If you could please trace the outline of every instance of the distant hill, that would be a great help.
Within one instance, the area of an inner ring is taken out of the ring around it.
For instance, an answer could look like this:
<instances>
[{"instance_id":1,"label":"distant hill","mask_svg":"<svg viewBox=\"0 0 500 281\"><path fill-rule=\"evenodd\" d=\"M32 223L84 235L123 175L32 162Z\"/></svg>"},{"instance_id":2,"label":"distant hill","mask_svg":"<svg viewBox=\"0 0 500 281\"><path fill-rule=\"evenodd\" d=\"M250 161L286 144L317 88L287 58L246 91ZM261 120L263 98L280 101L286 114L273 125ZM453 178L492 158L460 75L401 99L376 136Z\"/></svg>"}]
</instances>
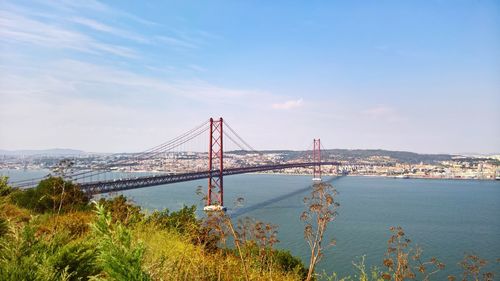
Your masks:
<instances>
[{"instance_id":1,"label":"distant hill","mask_svg":"<svg viewBox=\"0 0 500 281\"><path fill-rule=\"evenodd\" d=\"M330 150L325 150L325 153L336 155L347 158L366 158L376 156L386 156L404 163L418 163L422 162L427 163L433 163L443 161L450 160L457 155L443 154L421 154L412 152L402 151L395 151L376 149L356 149L352 150L344 149L332 149Z\"/></svg>"},{"instance_id":2,"label":"distant hill","mask_svg":"<svg viewBox=\"0 0 500 281\"><path fill-rule=\"evenodd\" d=\"M406 163L436 163L442 161L450 160L458 155L446 154L422 154L404 151L396 151L377 149L327 149L322 151L322 156L324 160L334 160L338 161L347 160L356 160L365 159L376 156L381 157L389 157L399 162ZM54 157L75 156L86 155L91 154L81 150L69 149L58 149L36 150L0 150L0 156L50 156ZM278 153L283 155L284 160L292 160L310 155L311 151L277 150L265 150L261 153L269 154ZM231 151L231 153L240 154L245 154L249 151Z\"/></svg>"},{"instance_id":3,"label":"distant hill","mask_svg":"<svg viewBox=\"0 0 500 281\"><path fill-rule=\"evenodd\" d=\"M71 156L78 155L87 154L85 151L72 149L66 149L54 148L56 149L36 150L0 150L0 155L17 156L38 156L36 155L43 156Z\"/></svg>"},{"instance_id":4,"label":"distant hill","mask_svg":"<svg viewBox=\"0 0 500 281\"><path fill-rule=\"evenodd\" d=\"M394 151L378 149L327 149L322 151L323 157L333 160L343 160L364 159L375 156L384 157L389 157L403 163L436 163L442 161L450 160L457 155L445 154L422 154L404 151ZM261 153L278 153L284 155L285 160L290 160L305 156L311 153L311 151L274 150L268 150ZM235 151L232 153L245 153L241 151Z\"/></svg>"}]
</instances>

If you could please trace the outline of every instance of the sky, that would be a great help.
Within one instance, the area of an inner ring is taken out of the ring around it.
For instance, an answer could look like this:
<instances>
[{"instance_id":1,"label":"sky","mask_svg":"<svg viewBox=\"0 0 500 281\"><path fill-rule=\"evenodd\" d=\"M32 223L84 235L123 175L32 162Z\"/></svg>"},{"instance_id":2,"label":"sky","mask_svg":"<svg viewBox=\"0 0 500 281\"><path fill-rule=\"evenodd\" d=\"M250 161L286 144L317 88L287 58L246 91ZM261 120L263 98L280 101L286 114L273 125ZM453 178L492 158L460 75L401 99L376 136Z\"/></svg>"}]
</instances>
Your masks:
<instances>
[{"instance_id":1,"label":"sky","mask_svg":"<svg viewBox=\"0 0 500 281\"><path fill-rule=\"evenodd\" d=\"M20 1L0 0L0 149L14 150L21 149L75 148L91 152L126 152L141 151L175 137L212 117L223 117L255 149L306 149L311 146L313 138L321 138L324 148L373 149L403 150L424 153L500 153L500 2L495 0L363 1L105 1L86 0Z\"/></svg>"}]
</instances>

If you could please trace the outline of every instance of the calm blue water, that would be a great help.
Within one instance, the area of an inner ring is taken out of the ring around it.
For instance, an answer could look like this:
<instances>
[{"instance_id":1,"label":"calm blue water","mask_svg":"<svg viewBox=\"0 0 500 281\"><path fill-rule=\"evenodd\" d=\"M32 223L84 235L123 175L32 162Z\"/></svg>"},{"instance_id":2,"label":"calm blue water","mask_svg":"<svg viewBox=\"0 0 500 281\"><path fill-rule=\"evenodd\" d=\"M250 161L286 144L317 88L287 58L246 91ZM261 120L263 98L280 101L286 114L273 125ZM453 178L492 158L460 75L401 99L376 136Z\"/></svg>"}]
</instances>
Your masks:
<instances>
[{"instance_id":1,"label":"calm blue water","mask_svg":"<svg viewBox=\"0 0 500 281\"><path fill-rule=\"evenodd\" d=\"M339 192L337 200L341 204L338 219L329 226L327 240L335 238L337 242L336 246L327 250L319 268L328 272L337 272L342 275L352 273L352 261L356 261L361 255L366 255L366 264L380 266L386 249L390 226L401 225L412 240L423 248L425 257L435 256L447 264L447 269L433 280L440 280L450 273L459 274L459 269L456 264L463 256L465 252L473 252L490 261L490 269L495 270L500 276L500 265L494 261L500 257L500 182L490 181L396 179L372 177L344 177L333 179L332 183ZM241 175L225 177L225 203L234 218L248 216L264 221L279 225L279 247L289 249L293 253L306 261L308 257L308 249L303 237L303 225L299 217L304 208L302 201L310 190L311 178L306 176L261 175ZM181 208L183 204L202 206L201 200L195 194L197 186L206 186L206 180L196 181L127 191L122 193L146 209L157 209L168 208L173 210ZM234 200L239 197L246 198L243 208L232 208ZM22 174L11 171L9 175L14 179L23 178Z\"/></svg>"}]
</instances>

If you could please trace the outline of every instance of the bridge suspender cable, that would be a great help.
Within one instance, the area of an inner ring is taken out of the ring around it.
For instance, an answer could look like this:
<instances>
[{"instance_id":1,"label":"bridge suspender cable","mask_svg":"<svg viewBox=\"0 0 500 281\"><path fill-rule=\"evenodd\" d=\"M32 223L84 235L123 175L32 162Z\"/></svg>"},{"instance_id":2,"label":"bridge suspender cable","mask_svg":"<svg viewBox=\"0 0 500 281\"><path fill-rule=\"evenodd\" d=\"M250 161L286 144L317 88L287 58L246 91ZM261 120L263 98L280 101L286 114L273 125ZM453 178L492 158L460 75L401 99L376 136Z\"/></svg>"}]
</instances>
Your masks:
<instances>
[{"instance_id":1,"label":"bridge suspender cable","mask_svg":"<svg viewBox=\"0 0 500 281\"><path fill-rule=\"evenodd\" d=\"M239 136L239 134L235 132L236 131L232 129L226 121L225 124L225 125L236 137L237 138L251 151L254 152L259 152L256 150L243 139L243 138ZM233 141L234 143L234 140Z\"/></svg>"},{"instance_id":2,"label":"bridge suspender cable","mask_svg":"<svg viewBox=\"0 0 500 281\"><path fill-rule=\"evenodd\" d=\"M173 139L164 143L139 153L136 158L141 160L150 159L160 154L173 149L185 143L207 131L207 121L203 121L205 122ZM75 180L82 179L95 176L100 174L109 172L114 167L118 165L130 164L130 160L119 160L100 167L96 170L84 171L68 174L68 178ZM49 177L51 175L49 174L43 177L29 179L11 182L12 186L21 187L30 186L33 182L42 180ZM111 154L110 157L122 155L122 153Z\"/></svg>"}]
</instances>

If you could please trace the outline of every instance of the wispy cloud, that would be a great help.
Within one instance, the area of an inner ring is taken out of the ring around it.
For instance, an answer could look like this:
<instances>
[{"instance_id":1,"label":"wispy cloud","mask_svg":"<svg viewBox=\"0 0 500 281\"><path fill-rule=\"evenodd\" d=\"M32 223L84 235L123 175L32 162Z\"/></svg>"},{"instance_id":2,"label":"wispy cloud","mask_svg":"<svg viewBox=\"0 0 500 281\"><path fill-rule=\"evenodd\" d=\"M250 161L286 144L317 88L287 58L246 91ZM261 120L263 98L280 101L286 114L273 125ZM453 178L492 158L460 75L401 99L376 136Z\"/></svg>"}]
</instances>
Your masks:
<instances>
[{"instance_id":1,"label":"wispy cloud","mask_svg":"<svg viewBox=\"0 0 500 281\"><path fill-rule=\"evenodd\" d=\"M46 23L33 19L22 16L2 11L0 13L0 40L9 43L21 43L49 48L64 49L69 49L89 53L106 53L124 57L133 58L138 56L136 52L130 48L114 44L110 44L98 41L87 35L77 31L69 29L59 25Z\"/></svg>"},{"instance_id":2,"label":"wispy cloud","mask_svg":"<svg viewBox=\"0 0 500 281\"><path fill-rule=\"evenodd\" d=\"M260 97L268 95L260 91L240 89L234 89L216 85L203 80L194 79L178 80L153 78L146 75L113 67L67 59L41 65L35 69L21 69L17 71L0 67L0 73L2 85L0 92L1 96L17 95L32 98L31 93L43 93L43 98L62 98L75 97L100 100L104 103L109 102L130 103L141 102L146 96L152 100L167 100L173 96L177 98L190 100L205 103L230 103L245 100L249 103L256 96ZM26 75L29 71L30 75Z\"/></svg>"},{"instance_id":3,"label":"wispy cloud","mask_svg":"<svg viewBox=\"0 0 500 281\"><path fill-rule=\"evenodd\" d=\"M187 41L182 39L176 38L169 36L161 35L163 36L157 36L156 38L160 43L164 43L170 45L170 46L186 48L196 48L198 47L195 43Z\"/></svg>"},{"instance_id":4,"label":"wispy cloud","mask_svg":"<svg viewBox=\"0 0 500 281\"><path fill-rule=\"evenodd\" d=\"M0 119L7 122L0 122L0 146L16 148L27 147L71 146L91 150L101 149L107 151L123 150L127 151L141 149L145 145L143 139L151 140L151 146L175 134L172 130L184 131L186 127L199 122L208 115L204 108L209 107L216 112L222 112L228 108L236 107L240 110L251 107L257 97L266 96L263 92L241 89L232 89L205 81L192 79L180 81L156 78L115 67L67 59L54 62L47 62L32 68L26 67L13 68L0 67ZM193 113L165 129L155 126L164 126L165 120L184 116L188 111ZM37 141L23 137L21 141L15 136L23 136L23 132L29 131L37 135ZM103 139L108 143L123 143L121 147L103 145ZM101 138L89 139L88 135L99 135ZM55 134L59 135L57 140L52 139ZM30 62L16 61L24 65ZM119 139L128 139L125 144Z\"/></svg>"},{"instance_id":5,"label":"wispy cloud","mask_svg":"<svg viewBox=\"0 0 500 281\"><path fill-rule=\"evenodd\" d=\"M173 125L169 130L182 129L211 114L222 115L235 111L268 109L276 97L266 91L231 87L199 78L205 70L204 65L192 60L177 62L166 55L165 50L183 51L182 55L200 51L212 38L210 33L175 26L170 28L152 28L143 33L133 32L142 28L140 24L107 16L117 12L97 1L79 2L57 0L53 2L39 2L32 6L13 3L0 7L0 101L0 143L2 147L58 146L75 146L90 150L94 147L101 147L102 140L88 141L88 135L98 135L116 144L122 139L132 140L142 134L150 134L148 130L165 133L164 128L154 128L165 124L163 120L177 118L189 111L194 113ZM23 130L38 135L36 142L22 135ZM62 144L54 143L53 135L61 134L57 141ZM162 136L147 138L164 140ZM149 45L145 46L134 43L145 43ZM110 146L109 150L118 149Z\"/></svg>"},{"instance_id":6,"label":"wispy cloud","mask_svg":"<svg viewBox=\"0 0 500 281\"><path fill-rule=\"evenodd\" d=\"M134 31L133 27L142 29L141 25L156 25L155 23L113 8L98 1L78 1L56 0L46 2L42 1L32 6L15 4L8 1L0 7L0 42L11 44L23 44L29 46L45 47L48 51L64 49L97 55L111 54L125 58L138 59L146 54L141 54L141 49L135 43L154 45L154 48L194 51L200 49L200 45L205 43L210 33L197 30L187 32L180 28L168 27L169 32L165 34L165 28L153 29L161 33L147 35ZM104 33L110 35L105 37L98 33ZM187 68L195 69L188 65Z\"/></svg>"},{"instance_id":7,"label":"wispy cloud","mask_svg":"<svg viewBox=\"0 0 500 281\"><path fill-rule=\"evenodd\" d=\"M283 110L288 110L297 108L302 106L303 104L303 99L301 98L297 100L289 100L282 103L276 103L272 104L272 108L274 109Z\"/></svg>"},{"instance_id":8,"label":"wispy cloud","mask_svg":"<svg viewBox=\"0 0 500 281\"><path fill-rule=\"evenodd\" d=\"M72 22L73 22L100 32L111 34L111 35L127 39L141 43L150 43L150 40L144 37L134 33L127 31L123 29L117 28L89 18L79 17L70 18Z\"/></svg>"},{"instance_id":9,"label":"wispy cloud","mask_svg":"<svg viewBox=\"0 0 500 281\"><path fill-rule=\"evenodd\" d=\"M49 1L41 2L45 5L53 9L76 13L80 13L83 11L97 12L102 14L106 14L112 16L126 18L135 22L145 25L159 25L154 22L132 14L119 10L113 8L101 2L93 0L77 1L79 0L52 0L54 1Z\"/></svg>"}]
</instances>

